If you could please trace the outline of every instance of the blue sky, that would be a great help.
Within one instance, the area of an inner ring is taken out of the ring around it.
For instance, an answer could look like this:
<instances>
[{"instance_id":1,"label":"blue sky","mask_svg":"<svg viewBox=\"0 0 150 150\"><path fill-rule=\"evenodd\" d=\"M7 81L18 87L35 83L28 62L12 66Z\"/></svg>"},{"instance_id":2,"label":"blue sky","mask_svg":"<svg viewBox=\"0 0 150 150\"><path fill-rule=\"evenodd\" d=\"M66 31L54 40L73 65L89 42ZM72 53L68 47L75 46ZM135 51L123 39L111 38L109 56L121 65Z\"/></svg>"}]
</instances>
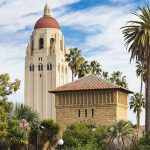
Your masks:
<instances>
[{"instance_id":1,"label":"blue sky","mask_svg":"<svg viewBox=\"0 0 150 150\"><path fill-rule=\"evenodd\" d=\"M29 40L30 35L33 30L34 25L37 20L43 15L43 9L46 2L48 3L51 9L52 16L57 19L61 26L61 29L64 34L66 47L68 49L72 47L77 47L81 49L83 54L87 60L97 60L102 65L102 69L110 72L118 70L123 72L123 74L127 76L127 80L129 84L129 88L134 91L139 92L140 83L135 74L135 64L134 62L130 64L129 61L130 56L127 52L124 46L124 42L120 27L124 25L127 20L136 19L132 12L138 12L138 7L145 6L150 3L150 0L52 0L38 0L34 1L28 0L0 0L0 73L9 73L12 79L17 78L21 80L21 89L17 93L9 98L14 102L23 102L24 98L24 60L26 47ZM129 119L135 121L135 115L130 111L129 115ZM144 112L142 115L142 123L144 123Z\"/></svg>"}]
</instances>

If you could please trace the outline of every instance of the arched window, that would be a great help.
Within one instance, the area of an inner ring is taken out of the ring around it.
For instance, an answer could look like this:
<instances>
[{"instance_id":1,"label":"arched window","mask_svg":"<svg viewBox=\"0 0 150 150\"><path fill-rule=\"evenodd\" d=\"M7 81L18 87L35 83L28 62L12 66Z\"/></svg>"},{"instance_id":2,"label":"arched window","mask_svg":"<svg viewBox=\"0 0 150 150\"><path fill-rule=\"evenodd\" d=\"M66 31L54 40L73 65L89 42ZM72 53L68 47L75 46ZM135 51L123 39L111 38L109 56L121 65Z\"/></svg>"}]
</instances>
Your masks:
<instances>
[{"instance_id":1,"label":"arched window","mask_svg":"<svg viewBox=\"0 0 150 150\"><path fill-rule=\"evenodd\" d=\"M44 47L44 40L45 39L41 38L39 40L39 49L45 48Z\"/></svg>"},{"instance_id":2,"label":"arched window","mask_svg":"<svg viewBox=\"0 0 150 150\"><path fill-rule=\"evenodd\" d=\"M32 63L29 67L29 69L30 71L34 71L34 65Z\"/></svg>"},{"instance_id":3,"label":"arched window","mask_svg":"<svg viewBox=\"0 0 150 150\"><path fill-rule=\"evenodd\" d=\"M50 40L50 46L53 46L54 42L56 41L54 40L56 39L52 38Z\"/></svg>"},{"instance_id":4,"label":"arched window","mask_svg":"<svg viewBox=\"0 0 150 150\"><path fill-rule=\"evenodd\" d=\"M38 71L43 71L43 64L39 64L38 67Z\"/></svg>"},{"instance_id":5,"label":"arched window","mask_svg":"<svg viewBox=\"0 0 150 150\"><path fill-rule=\"evenodd\" d=\"M33 52L34 48L34 41L32 39L32 44L31 49Z\"/></svg>"},{"instance_id":6,"label":"arched window","mask_svg":"<svg viewBox=\"0 0 150 150\"><path fill-rule=\"evenodd\" d=\"M52 65L53 64L49 63L47 65L47 70L52 70Z\"/></svg>"}]
</instances>

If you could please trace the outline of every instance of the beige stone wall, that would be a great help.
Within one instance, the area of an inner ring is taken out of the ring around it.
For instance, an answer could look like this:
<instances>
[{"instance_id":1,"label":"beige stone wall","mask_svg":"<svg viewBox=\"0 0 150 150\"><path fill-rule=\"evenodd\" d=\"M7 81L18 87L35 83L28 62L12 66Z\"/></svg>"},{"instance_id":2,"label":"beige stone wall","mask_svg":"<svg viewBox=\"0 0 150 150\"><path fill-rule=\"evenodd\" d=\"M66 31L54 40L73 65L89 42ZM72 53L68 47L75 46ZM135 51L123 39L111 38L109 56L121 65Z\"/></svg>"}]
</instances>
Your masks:
<instances>
[{"instance_id":1,"label":"beige stone wall","mask_svg":"<svg viewBox=\"0 0 150 150\"><path fill-rule=\"evenodd\" d=\"M56 120L60 125L63 129L70 124L76 122L85 121L90 124L92 124L96 126L103 125L108 125L115 121L120 120L120 119L127 120L127 94L119 91L111 90L102 90L98 91L94 90L95 91L87 91L71 92L67 92L56 94Z\"/></svg>"},{"instance_id":2,"label":"beige stone wall","mask_svg":"<svg viewBox=\"0 0 150 150\"><path fill-rule=\"evenodd\" d=\"M57 123L59 123L62 129L66 128L69 124L76 122L80 122L85 121L89 124L96 125L94 126L104 125L108 125L112 123L113 121L117 120L116 111L116 106L106 106L96 107L92 106L94 107L80 107L72 108L62 107L56 108L56 119ZM85 115L85 111L87 111L87 118ZM94 111L94 116L92 116L92 111ZM80 118L79 115L79 110L80 112Z\"/></svg>"},{"instance_id":3,"label":"beige stone wall","mask_svg":"<svg viewBox=\"0 0 150 150\"><path fill-rule=\"evenodd\" d=\"M117 120L127 120L128 119L127 115L128 117L127 113L128 105L128 94L120 91L117 92L118 97L117 100L118 98L117 109Z\"/></svg>"},{"instance_id":4,"label":"beige stone wall","mask_svg":"<svg viewBox=\"0 0 150 150\"><path fill-rule=\"evenodd\" d=\"M128 120L128 118L127 115L128 117L127 111L128 107L127 109L127 106L126 106L119 104L117 106L117 120Z\"/></svg>"},{"instance_id":5,"label":"beige stone wall","mask_svg":"<svg viewBox=\"0 0 150 150\"><path fill-rule=\"evenodd\" d=\"M118 103L123 105L127 105L128 103L128 94L120 91L118 91Z\"/></svg>"},{"instance_id":6,"label":"beige stone wall","mask_svg":"<svg viewBox=\"0 0 150 150\"><path fill-rule=\"evenodd\" d=\"M114 91L81 91L79 92L70 92L58 94L56 96L56 120L60 125L63 129L70 124L76 122L85 121L90 124L92 124L96 126L103 125L108 125L112 123L113 121L117 120L117 103L116 105L117 97L117 93Z\"/></svg>"}]
</instances>

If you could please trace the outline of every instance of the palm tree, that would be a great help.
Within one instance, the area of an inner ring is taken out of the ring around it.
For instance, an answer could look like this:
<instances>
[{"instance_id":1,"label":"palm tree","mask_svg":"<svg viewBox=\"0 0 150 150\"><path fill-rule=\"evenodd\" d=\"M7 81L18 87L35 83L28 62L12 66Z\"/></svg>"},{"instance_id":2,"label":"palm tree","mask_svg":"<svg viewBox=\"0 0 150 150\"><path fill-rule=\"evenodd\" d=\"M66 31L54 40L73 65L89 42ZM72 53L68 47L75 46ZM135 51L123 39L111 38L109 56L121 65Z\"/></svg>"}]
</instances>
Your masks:
<instances>
[{"instance_id":1,"label":"palm tree","mask_svg":"<svg viewBox=\"0 0 150 150\"><path fill-rule=\"evenodd\" d=\"M131 122L122 120L121 120L117 122L112 123L114 124L112 125L111 125L109 129L111 136L109 140L109 149L112 150L129 150L131 149L132 141L132 136L131 136L133 132L133 128Z\"/></svg>"},{"instance_id":2,"label":"palm tree","mask_svg":"<svg viewBox=\"0 0 150 150\"><path fill-rule=\"evenodd\" d=\"M145 99L142 97L144 96L138 93L135 93L132 97L131 95L131 99L129 100L131 100L129 106L130 104L130 109L133 109L133 112L136 113L137 124L137 128L139 129L140 123L140 115L143 107L144 109L145 107Z\"/></svg>"},{"instance_id":3,"label":"palm tree","mask_svg":"<svg viewBox=\"0 0 150 150\"><path fill-rule=\"evenodd\" d=\"M127 46L128 52L132 53L131 54L130 61L134 59L141 62L144 66L146 63L146 68L147 72L146 77L145 83L146 82L146 120L145 118L146 131L147 133L150 132L150 10L149 6L145 6L147 7L140 8L140 13L136 13L134 14L138 17L138 21L136 20L128 21L128 23L126 26L122 27L125 41L125 45Z\"/></svg>"},{"instance_id":4,"label":"palm tree","mask_svg":"<svg viewBox=\"0 0 150 150\"><path fill-rule=\"evenodd\" d=\"M104 79L109 81L109 73L106 71L107 72L103 71L102 76Z\"/></svg>"},{"instance_id":5,"label":"palm tree","mask_svg":"<svg viewBox=\"0 0 150 150\"><path fill-rule=\"evenodd\" d=\"M26 144L28 144L28 133L30 129L28 128L27 130L25 129L21 126L20 127L21 122L19 120L11 118L11 119L8 120L7 137L8 142L12 149L16 149L17 150L17 149L21 150L24 149Z\"/></svg>"},{"instance_id":6,"label":"palm tree","mask_svg":"<svg viewBox=\"0 0 150 150\"><path fill-rule=\"evenodd\" d=\"M98 76L101 76L101 71L102 73L101 66L97 61L91 61L90 64L91 69L91 73Z\"/></svg>"},{"instance_id":7,"label":"palm tree","mask_svg":"<svg viewBox=\"0 0 150 150\"><path fill-rule=\"evenodd\" d=\"M140 91L140 95L142 95L143 83L143 76L146 72L144 65L139 61L137 61L136 64L136 74L138 78L140 75L141 79Z\"/></svg>"},{"instance_id":8,"label":"palm tree","mask_svg":"<svg viewBox=\"0 0 150 150\"><path fill-rule=\"evenodd\" d=\"M122 76L122 72L118 71L115 72L115 70L111 75L111 77L109 79L111 82L116 84L124 88L128 88L128 85L126 80L126 76Z\"/></svg>"},{"instance_id":9,"label":"palm tree","mask_svg":"<svg viewBox=\"0 0 150 150\"><path fill-rule=\"evenodd\" d=\"M45 145L46 145L47 149L50 149L56 145L58 140L58 136L60 129L59 125L52 120L43 120L41 124L41 127L43 127L43 132L40 139L41 139L42 147Z\"/></svg>"},{"instance_id":10,"label":"palm tree","mask_svg":"<svg viewBox=\"0 0 150 150\"><path fill-rule=\"evenodd\" d=\"M31 125L39 120L39 116L37 112L33 111L31 107L21 104L17 104L15 109L14 112L14 117L19 120L20 120L24 119Z\"/></svg>"},{"instance_id":11,"label":"palm tree","mask_svg":"<svg viewBox=\"0 0 150 150\"><path fill-rule=\"evenodd\" d=\"M78 78L84 77L86 75L90 73L91 69L89 64L88 61L83 60L85 61L79 66L78 73Z\"/></svg>"},{"instance_id":12,"label":"palm tree","mask_svg":"<svg viewBox=\"0 0 150 150\"><path fill-rule=\"evenodd\" d=\"M72 74L72 82L74 80L74 76L78 75L77 74L78 69L81 63L82 64L84 62L84 58L81 57L81 50L80 50L77 48L71 48L69 54L66 54L65 57L66 58L65 61L68 62L69 67L71 68Z\"/></svg>"}]
</instances>

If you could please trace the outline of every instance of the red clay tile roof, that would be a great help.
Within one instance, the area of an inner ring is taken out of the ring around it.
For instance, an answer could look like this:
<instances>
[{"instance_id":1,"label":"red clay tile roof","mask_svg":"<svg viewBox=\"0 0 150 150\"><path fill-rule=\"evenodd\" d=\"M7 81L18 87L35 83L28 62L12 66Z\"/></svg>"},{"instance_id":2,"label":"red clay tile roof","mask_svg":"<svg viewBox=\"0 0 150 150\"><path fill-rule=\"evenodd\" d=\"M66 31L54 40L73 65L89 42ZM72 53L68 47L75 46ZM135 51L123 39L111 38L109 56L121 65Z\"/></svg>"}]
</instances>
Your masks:
<instances>
[{"instance_id":1,"label":"red clay tile roof","mask_svg":"<svg viewBox=\"0 0 150 150\"><path fill-rule=\"evenodd\" d=\"M34 27L34 29L43 28L53 28L60 29L59 23L52 17L48 16L43 16L43 17L39 19L36 23Z\"/></svg>"},{"instance_id":2,"label":"red clay tile roof","mask_svg":"<svg viewBox=\"0 0 150 150\"><path fill-rule=\"evenodd\" d=\"M89 90L102 90L107 89L107 90L111 89L115 89L122 90L127 93L133 93L127 89L121 88L121 87L106 80L100 78L94 75L89 75L84 77L67 84L64 85L56 88L53 90L48 92L55 93L69 91L77 91L82 90L80 91Z\"/></svg>"}]
</instances>

